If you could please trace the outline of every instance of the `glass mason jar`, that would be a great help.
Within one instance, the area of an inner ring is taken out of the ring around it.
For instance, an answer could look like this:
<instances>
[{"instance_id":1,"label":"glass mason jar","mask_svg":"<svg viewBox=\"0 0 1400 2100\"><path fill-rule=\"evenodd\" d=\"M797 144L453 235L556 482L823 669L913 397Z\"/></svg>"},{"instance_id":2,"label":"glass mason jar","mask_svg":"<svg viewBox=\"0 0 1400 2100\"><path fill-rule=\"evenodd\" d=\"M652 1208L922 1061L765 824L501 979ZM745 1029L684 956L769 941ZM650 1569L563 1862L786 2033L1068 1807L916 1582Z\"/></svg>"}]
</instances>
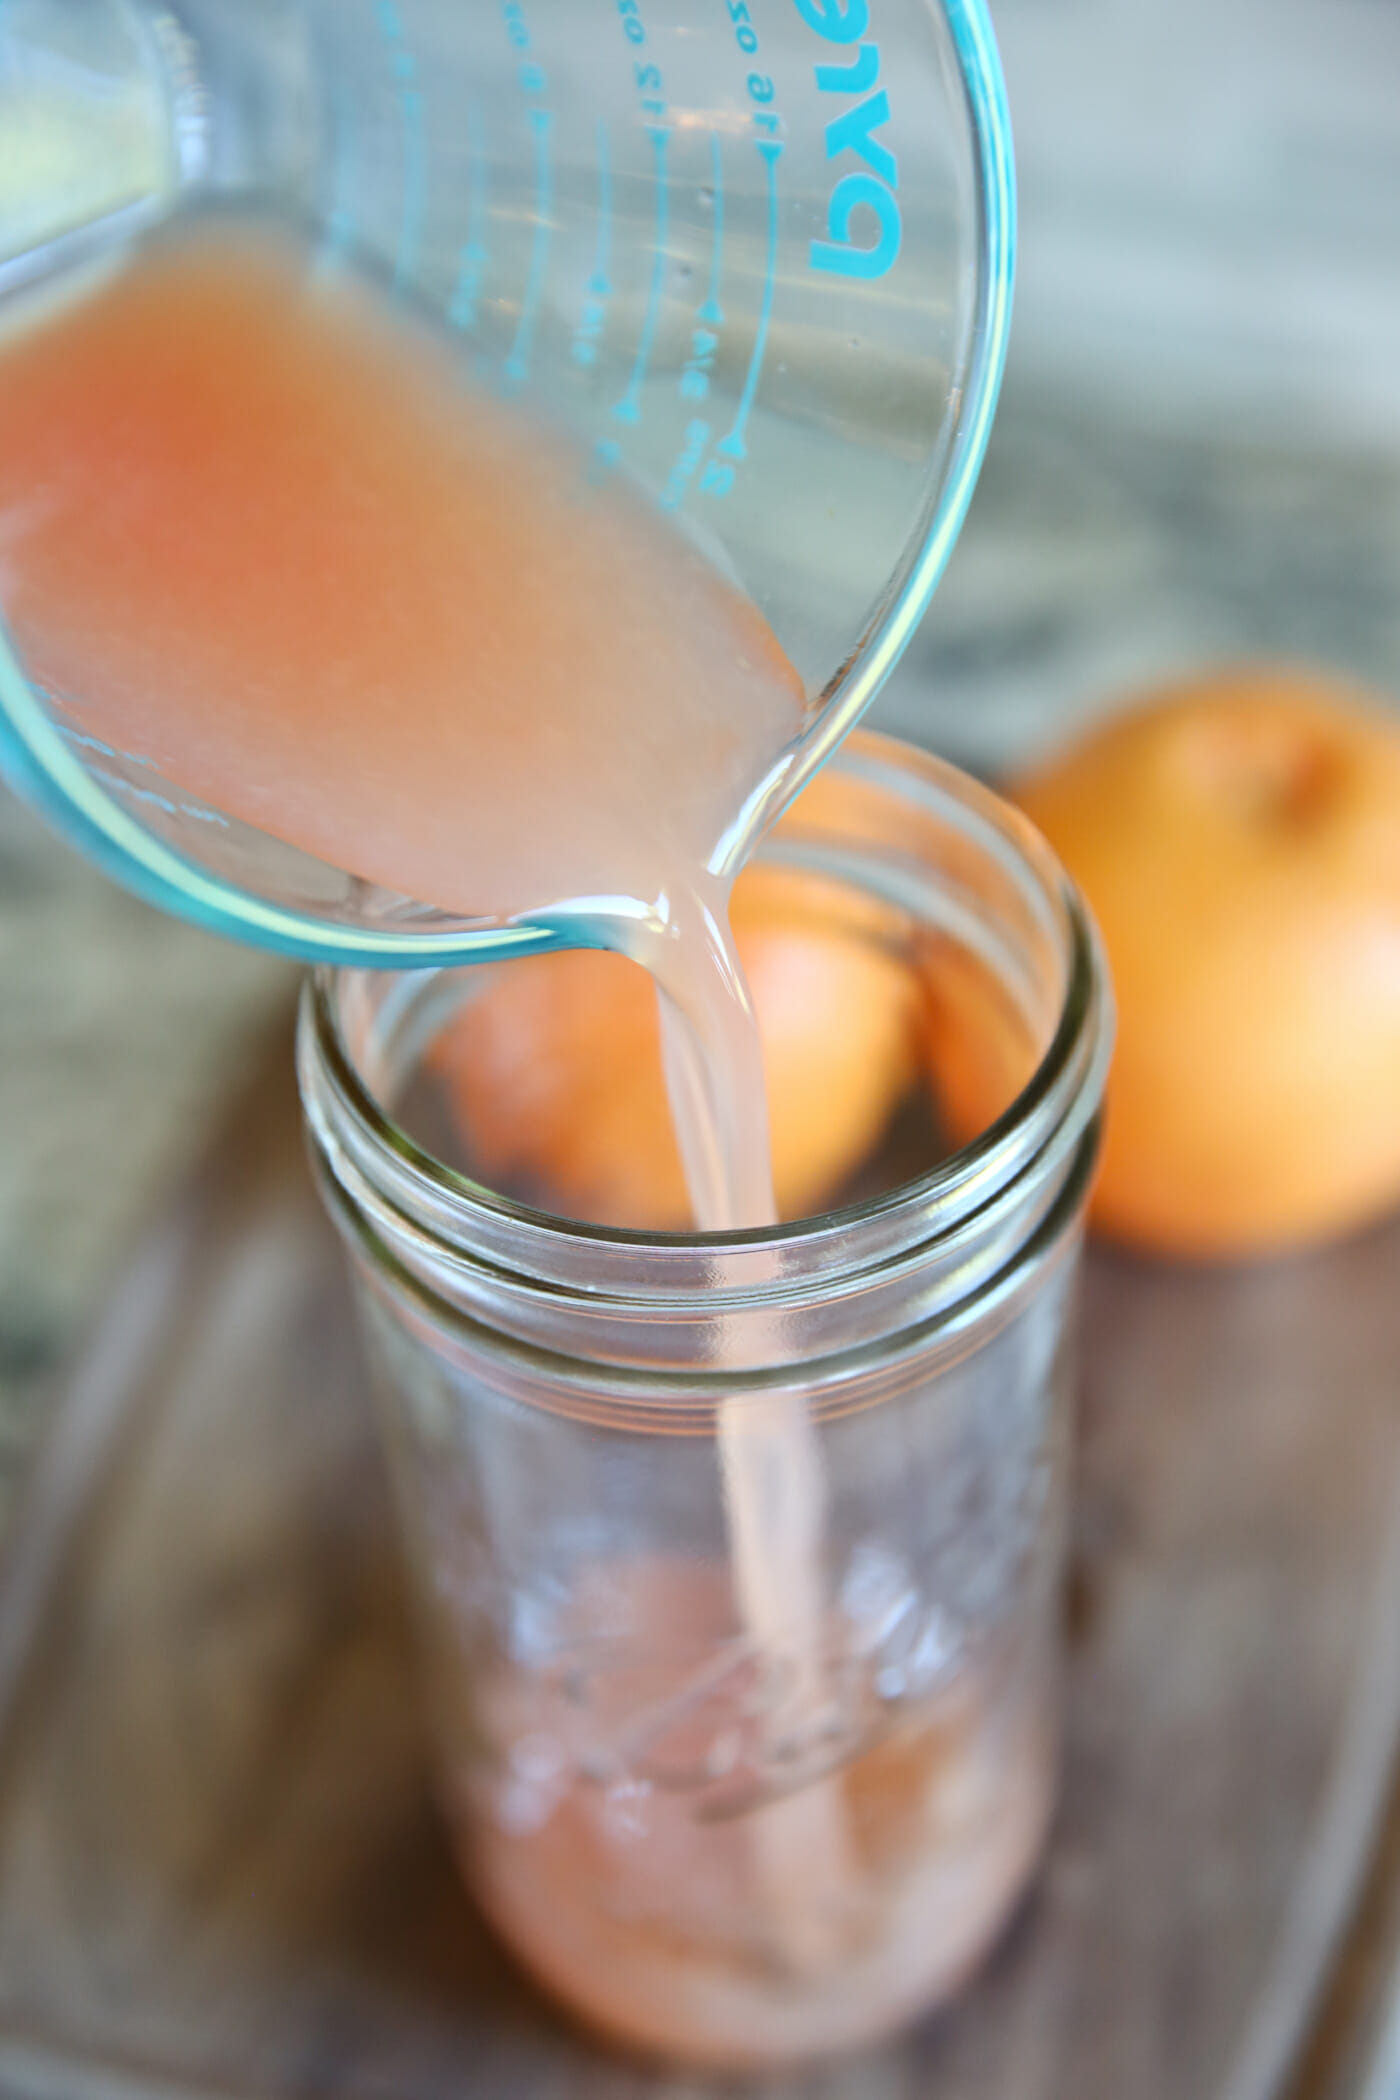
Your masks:
<instances>
[{"instance_id":1,"label":"glass mason jar","mask_svg":"<svg viewBox=\"0 0 1400 2100\"><path fill-rule=\"evenodd\" d=\"M924 1127L913 1168L887 1156L881 1183L822 1215L728 1238L620 1231L571 1222L489 1190L452 1162L421 1104L434 1041L501 970L536 969L529 961L448 974L321 973L304 994L298 1061L314 1166L351 1260L411 1571L442 1798L466 1879L504 1940L553 1994L600 2032L649 2053L725 2067L777 2065L876 2039L956 1990L991 1943L1033 1871L1053 1810L1059 1726L1059 1615L1069 1465L1072 1301L1111 1032L1110 1002L1092 927L1046 846L1016 813L951 767L885 739L860 734L837 756L761 849L849 939L876 943L919 983ZM808 1469L807 1607L756 1630L737 1568L734 1449L768 1451Z\"/></svg>"}]
</instances>

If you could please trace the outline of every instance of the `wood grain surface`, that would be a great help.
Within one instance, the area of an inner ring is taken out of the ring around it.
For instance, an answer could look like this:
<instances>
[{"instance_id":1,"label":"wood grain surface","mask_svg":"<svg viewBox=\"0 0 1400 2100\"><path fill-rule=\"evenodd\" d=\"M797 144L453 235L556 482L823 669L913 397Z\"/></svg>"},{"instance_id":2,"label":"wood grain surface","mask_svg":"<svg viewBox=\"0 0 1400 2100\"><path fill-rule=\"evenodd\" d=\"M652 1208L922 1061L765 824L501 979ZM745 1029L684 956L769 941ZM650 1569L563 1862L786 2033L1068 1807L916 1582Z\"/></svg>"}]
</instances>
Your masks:
<instances>
[{"instance_id":1,"label":"wood grain surface","mask_svg":"<svg viewBox=\"0 0 1400 2100\"><path fill-rule=\"evenodd\" d=\"M67 1387L16 1529L0 1593L0 2092L32 2100L221 2094L266 2100L699 2099L719 2087L609 2059L577 2039L514 1972L458 1890L430 1804L387 1512L337 1251L315 1208L301 1157L286 1042L189 1193L144 1241ZM1389 1228L1322 1257L1245 1272L1191 1272L1096 1255L1089 1263L1067 1765L1063 1801L1045 1872L985 1974L961 2004L885 2050L814 2073L723 2091L847 2100L1259 2100L1294 2089L1311 2047L1309 2100L1333 2100L1311 2014L1346 1997L1337 1957L1382 1817L1400 1710L1396 1469L1400 1458L1400 1230Z\"/></svg>"}]
</instances>

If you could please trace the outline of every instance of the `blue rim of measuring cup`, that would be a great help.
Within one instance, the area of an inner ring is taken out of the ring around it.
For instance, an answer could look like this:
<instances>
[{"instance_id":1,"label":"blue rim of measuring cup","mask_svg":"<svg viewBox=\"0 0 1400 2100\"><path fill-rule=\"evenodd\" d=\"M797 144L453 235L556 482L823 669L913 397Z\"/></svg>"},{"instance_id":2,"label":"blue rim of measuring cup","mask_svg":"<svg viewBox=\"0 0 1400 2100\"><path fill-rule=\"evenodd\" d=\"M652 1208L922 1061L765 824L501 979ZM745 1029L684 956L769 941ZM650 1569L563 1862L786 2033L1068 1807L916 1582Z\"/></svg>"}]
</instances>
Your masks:
<instances>
[{"instance_id":1,"label":"blue rim of measuring cup","mask_svg":"<svg viewBox=\"0 0 1400 2100\"><path fill-rule=\"evenodd\" d=\"M580 921L508 923L418 931L337 924L270 902L205 870L148 831L88 773L28 682L0 626L0 773L99 867L150 903L209 930L309 962L403 968L442 966L557 948L578 940ZM1010 120L999 53L984 0L940 0L950 30L978 142L983 270L965 412L930 527L888 609L877 620L856 660L830 693L814 759L824 759L869 703L896 663L927 606L961 529L986 449L1003 376L1011 317L1016 235L1014 169Z\"/></svg>"}]
</instances>

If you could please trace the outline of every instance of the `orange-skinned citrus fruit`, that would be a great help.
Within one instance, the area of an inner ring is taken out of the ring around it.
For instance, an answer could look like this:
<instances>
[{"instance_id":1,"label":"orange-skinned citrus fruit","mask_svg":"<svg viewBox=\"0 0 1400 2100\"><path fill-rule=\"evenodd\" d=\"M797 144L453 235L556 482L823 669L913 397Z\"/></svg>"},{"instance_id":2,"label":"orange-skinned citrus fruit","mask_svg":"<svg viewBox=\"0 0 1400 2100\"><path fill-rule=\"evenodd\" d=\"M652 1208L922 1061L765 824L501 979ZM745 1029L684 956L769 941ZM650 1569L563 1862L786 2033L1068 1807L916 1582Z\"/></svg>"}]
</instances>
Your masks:
<instances>
[{"instance_id":1,"label":"orange-skinned citrus fruit","mask_svg":"<svg viewBox=\"0 0 1400 2100\"><path fill-rule=\"evenodd\" d=\"M1354 1228L1400 1202L1400 718L1333 679L1260 668L1232 671L1158 692L1012 784L1010 793L1044 833L1087 899L1102 932L1117 992L1118 1032L1093 1220L1105 1233L1145 1249L1189 1257L1247 1256L1292 1247Z\"/></svg>"}]
</instances>

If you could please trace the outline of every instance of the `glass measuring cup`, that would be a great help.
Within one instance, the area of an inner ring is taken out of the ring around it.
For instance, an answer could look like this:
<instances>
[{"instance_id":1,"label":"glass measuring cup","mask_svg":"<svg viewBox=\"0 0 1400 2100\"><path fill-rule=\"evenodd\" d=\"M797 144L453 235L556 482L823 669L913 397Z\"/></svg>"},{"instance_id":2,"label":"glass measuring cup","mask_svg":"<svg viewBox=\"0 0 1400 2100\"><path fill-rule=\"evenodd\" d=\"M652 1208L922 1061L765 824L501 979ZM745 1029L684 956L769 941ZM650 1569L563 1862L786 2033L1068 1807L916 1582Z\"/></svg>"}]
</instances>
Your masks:
<instances>
[{"instance_id":1,"label":"glass measuring cup","mask_svg":"<svg viewBox=\"0 0 1400 2100\"><path fill-rule=\"evenodd\" d=\"M598 0L515 0L468 10L439 0L13 0L0 15L0 117L12 142L0 180L0 329L169 218L251 206L297 228L320 266L351 262L458 351L472 377L565 429L599 488L622 476L679 525L757 605L801 678L806 704L798 745L743 816L750 835L833 747L879 686L925 605L960 525L990 425L1009 325L1013 216L1008 128L995 48L980 0ZM213 927L314 959L405 964L463 960L579 938L547 915L457 920L381 890L199 802L140 753L105 745L0 642L0 762L14 782L112 870L155 900Z\"/></svg>"}]
</instances>

